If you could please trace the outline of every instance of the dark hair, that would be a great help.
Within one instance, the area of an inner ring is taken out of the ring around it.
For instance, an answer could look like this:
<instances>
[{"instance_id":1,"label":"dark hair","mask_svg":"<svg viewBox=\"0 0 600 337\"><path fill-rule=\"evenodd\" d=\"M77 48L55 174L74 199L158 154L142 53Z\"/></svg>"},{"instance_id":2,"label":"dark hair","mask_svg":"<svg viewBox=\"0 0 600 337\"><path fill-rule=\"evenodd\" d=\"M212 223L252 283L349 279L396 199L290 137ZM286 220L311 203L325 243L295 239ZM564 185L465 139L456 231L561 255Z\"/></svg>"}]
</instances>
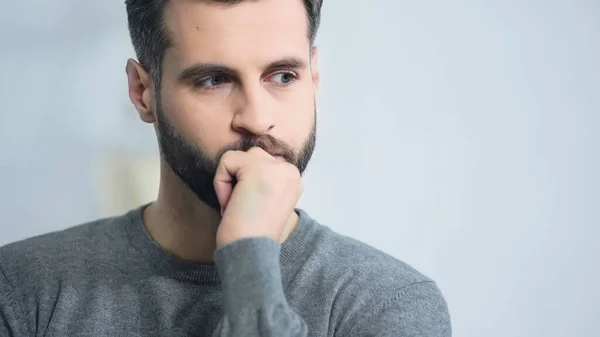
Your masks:
<instances>
[{"instance_id":1,"label":"dark hair","mask_svg":"<svg viewBox=\"0 0 600 337\"><path fill-rule=\"evenodd\" d=\"M171 42L164 24L164 8L168 0L125 0L127 13L129 30L133 46L140 64L150 73L155 82L159 83L162 71L162 63L165 52L171 45ZM311 47L314 43L320 20L320 13L323 0L302 0L306 10L309 24L308 31L308 37ZM235 5L249 0L201 0L207 2L211 2L226 5Z\"/></svg>"}]
</instances>

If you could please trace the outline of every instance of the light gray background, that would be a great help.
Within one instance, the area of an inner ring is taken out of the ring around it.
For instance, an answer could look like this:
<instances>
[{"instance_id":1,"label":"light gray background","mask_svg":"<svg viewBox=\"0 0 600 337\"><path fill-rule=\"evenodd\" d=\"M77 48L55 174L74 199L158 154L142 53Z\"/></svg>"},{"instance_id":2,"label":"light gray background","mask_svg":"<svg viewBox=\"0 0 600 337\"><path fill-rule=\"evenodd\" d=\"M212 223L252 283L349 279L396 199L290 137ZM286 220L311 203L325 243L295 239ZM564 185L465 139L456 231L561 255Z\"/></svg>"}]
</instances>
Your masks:
<instances>
[{"instance_id":1,"label":"light gray background","mask_svg":"<svg viewBox=\"0 0 600 337\"><path fill-rule=\"evenodd\" d=\"M324 224L373 245L413 265L438 282L450 305L455 336L548 336L600 336L599 204L600 48L600 3L596 1L469 1L325 0L319 39L323 82L320 94L319 145L306 176L306 191L300 205ZM152 128L139 121L126 96L125 59L133 54L127 36L123 1L31 1L4 1L0 13L0 215L0 244L67 227L101 216L98 201L99 184L92 172L102 154L113 151L157 153Z\"/></svg>"}]
</instances>

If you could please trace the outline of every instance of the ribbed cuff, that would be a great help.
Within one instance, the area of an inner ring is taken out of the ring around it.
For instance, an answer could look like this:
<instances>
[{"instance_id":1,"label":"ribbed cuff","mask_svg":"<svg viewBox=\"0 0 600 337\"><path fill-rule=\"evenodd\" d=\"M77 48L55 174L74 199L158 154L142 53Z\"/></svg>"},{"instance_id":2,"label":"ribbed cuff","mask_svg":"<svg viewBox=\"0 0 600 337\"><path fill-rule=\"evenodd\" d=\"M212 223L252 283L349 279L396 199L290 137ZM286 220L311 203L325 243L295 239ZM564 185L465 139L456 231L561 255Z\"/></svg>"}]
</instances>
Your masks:
<instances>
[{"instance_id":1,"label":"ribbed cuff","mask_svg":"<svg viewBox=\"0 0 600 337\"><path fill-rule=\"evenodd\" d=\"M253 237L239 240L218 248L213 255L216 263L224 294L225 309L228 314L238 316L249 310L255 310L266 307L267 305L286 302L282 284L280 266L280 254L281 246L277 241L266 237Z\"/></svg>"}]
</instances>

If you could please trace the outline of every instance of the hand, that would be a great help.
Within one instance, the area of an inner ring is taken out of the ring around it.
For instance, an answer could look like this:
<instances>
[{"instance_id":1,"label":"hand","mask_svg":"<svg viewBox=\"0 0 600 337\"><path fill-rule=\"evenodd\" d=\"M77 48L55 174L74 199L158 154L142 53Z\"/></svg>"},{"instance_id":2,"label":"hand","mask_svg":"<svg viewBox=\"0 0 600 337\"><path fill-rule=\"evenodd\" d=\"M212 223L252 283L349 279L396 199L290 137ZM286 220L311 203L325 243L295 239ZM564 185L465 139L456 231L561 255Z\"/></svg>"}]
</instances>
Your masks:
<instances>
[{"instance_id":1,"label":"hand","mask_svg":"<svg viewBox=\"0 0 600 337\"><path fill-rule=\"evenodd\" d=\"M261 148L255 147L246 152L240 151L228 151L222 156L215 175L214 185L217 196L222 209L222 219L217 232L217 247L221 246L240 239L251 237L266 236L279 241L303 190L303 185L299 171L295 166L272 156Z\"/></svg>"}]
</instances>

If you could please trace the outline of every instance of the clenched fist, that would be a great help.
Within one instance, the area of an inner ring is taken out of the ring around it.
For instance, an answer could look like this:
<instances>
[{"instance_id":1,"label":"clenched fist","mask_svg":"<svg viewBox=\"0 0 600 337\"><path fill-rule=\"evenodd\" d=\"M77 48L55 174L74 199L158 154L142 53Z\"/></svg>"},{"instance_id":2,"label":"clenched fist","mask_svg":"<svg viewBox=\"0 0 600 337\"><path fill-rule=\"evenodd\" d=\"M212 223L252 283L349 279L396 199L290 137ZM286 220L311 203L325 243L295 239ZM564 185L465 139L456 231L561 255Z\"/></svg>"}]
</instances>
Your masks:
<instances>
[{"instance_id":1,"label":"clenched fist","mask_svg":"<svg viewBox=\"0 0 600 337\"><path fill-rule=\"evenodd\" d=\"M214 179L214 186L222 211L222 219L217 232L217 247L221 246L240 239L251 237L266 236L279 241L282 236L288 221L303 191L303 186L300 173L295 166L277 157L272 156L261 148L255 147L246 152L240 151L229 151L222 156Z\"/></svg>"}]
</instances>

